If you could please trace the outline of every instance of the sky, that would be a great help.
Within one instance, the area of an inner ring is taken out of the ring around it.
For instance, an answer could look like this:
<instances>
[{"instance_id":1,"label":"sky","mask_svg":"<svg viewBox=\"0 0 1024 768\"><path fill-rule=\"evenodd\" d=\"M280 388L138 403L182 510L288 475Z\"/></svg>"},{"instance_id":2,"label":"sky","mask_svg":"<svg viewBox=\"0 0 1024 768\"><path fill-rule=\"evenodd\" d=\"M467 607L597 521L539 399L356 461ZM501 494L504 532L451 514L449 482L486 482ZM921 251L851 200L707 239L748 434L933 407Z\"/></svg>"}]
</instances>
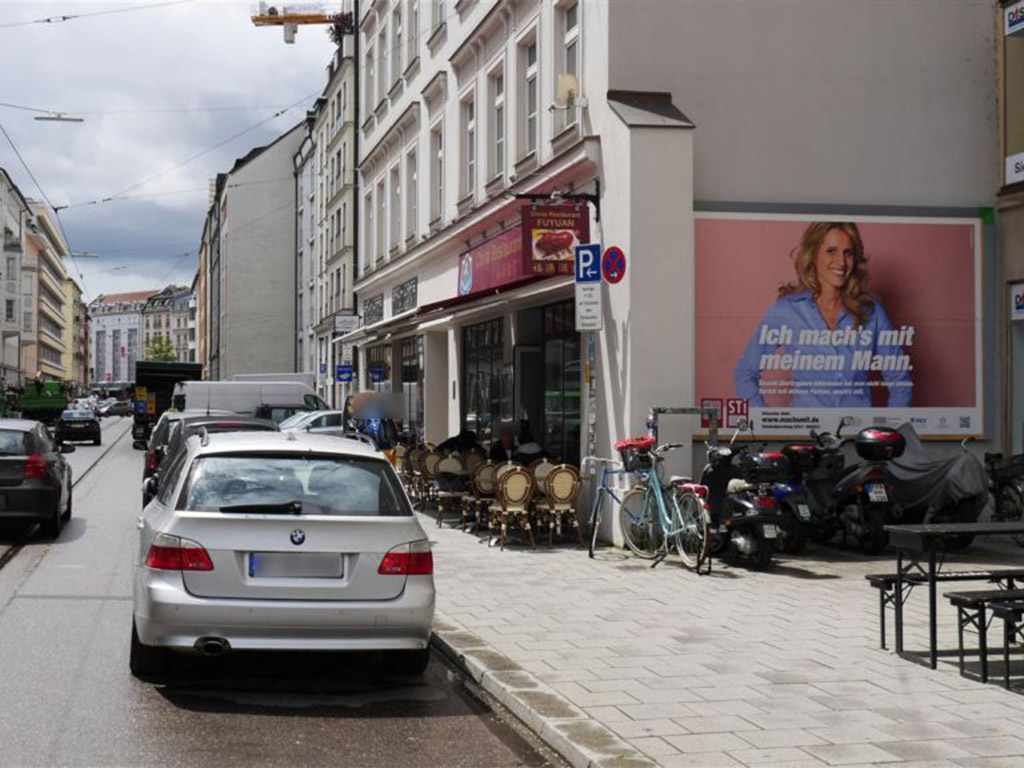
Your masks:
<instances>
[{"instance_id":1,"label":"sky","mask_svg":"<svg viewBox=\"0 0 1024 768\"><path fill-rule=\"evenodd\" d=\"M263 146L298 123L326 83L326 68L335 49L322 26L301 27L294 45L286 45L279 27L256 27L250 22L251 3L231 0L187 0L145 9L161 0L130 2L0 1L0 99L2 103L66 112L85 118L83 123L37 122L32 112L0 105L0 120L48 199L61 210L60 219L72 250L94 255L67 261L68 270L83 286L89 300L102 293L161 288L169 283L190 284L197 268L197 251L208 203L209 181L254 147ZM44 198L0 133L0 162L28 198ZM119 12L61 22L4 26L49 17L101 11ZM187 163L182 162L255 125L253 129ZM92 205L82 204L110 196L136 198Z\"/></svg>"}]
</instances>

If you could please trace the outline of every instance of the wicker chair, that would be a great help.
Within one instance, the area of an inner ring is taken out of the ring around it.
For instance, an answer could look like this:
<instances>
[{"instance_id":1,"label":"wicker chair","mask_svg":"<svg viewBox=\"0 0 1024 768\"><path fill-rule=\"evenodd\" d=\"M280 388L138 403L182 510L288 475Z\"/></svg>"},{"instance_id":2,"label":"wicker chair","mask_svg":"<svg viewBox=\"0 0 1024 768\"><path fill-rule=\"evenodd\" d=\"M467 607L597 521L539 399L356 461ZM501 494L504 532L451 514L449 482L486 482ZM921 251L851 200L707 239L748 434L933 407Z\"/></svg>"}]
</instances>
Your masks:
<instances>
[{"instance_id":1,"label":"wicker chair","mask_svg":"<svg viewBox=\"0 0 1024 768\"><path fill-rule=\"evenodd\" d=\"M521 465L513 461L508 461L494 465L496 466L494 479L495 483L494 497L491 502L489 511L493 519L499 519L501 511L500 484L502 477L508 472L517 468L523 468Z\"/></svg>"},{"instance_id":2,"label":"wicker chair","mask_svg":"<svg viewBox=\"0 0 1024 768\"><path fill-rule=\"evenodd\" d=\"M404 457L404 461L406 469L405 472L408 481L407 490L415 505L420 506L420 463L425 452L422 447L417 446L409 450Z\"/></svg>"},{"instance_id":3,"label":"wicker chair","mask_svg":"<svg viewBox=\"0 0 1024 768\"><path fill-rule=\"evenodd\" d=\"M471 481L472 493L463 498L462 525L464 531L468 520L472 517L475 523L475 530L479 532L485 530L489 524L489 519L487 515L495 493L495 472L498 466L490 462L483 462L473 472Z\"/></svg>"},{"instance_id":4,"label":"wicker chair","mask_svg":"<svg viewBox=\"0 0 1024 768\"><path fill-rule=\"evenodd\" d=\"M442 457L435 451L427 450L422 455L419 462L419 474L418 483L421 508L425 511L428 503L436 500L437 489L436 485L437 469Z\"/></svg>"},{"instance_id":5,"label":"wicker chair","mask_svg":"<svg viewBox=\"0 0 1024 768\"><path fill-rule=\"evenodd\" d=\"M552 545L556 533L560 538L565 522L576 531L580 544L583 544L576 508L581 486L581 480L578 470L571 465L564 464L553 467L547 474L544 482L545 490L545 504L541 512L541 525L547 524L549 534L549 546Z\"/></svg>"},{"instance_id":6,"label":"wicker chair","mask_svg":"<svg viewBox=\"0 0 1024 768\"><path fill-rule=\"evenodd\" d=\"M463 498L467 493L462 490L443 490L439 488L436 493L437 505L437 526L442 527L444 512L449 511L458 511L461 507ZM436 468L436 475L439 479L438 483L440 486L440 476L447 474L460 477L464 475L465 471L463 464L458 458L450 456L438 461Z\"/></svg>"},{"instance_id":7,"label":"wicker chair","mask_svg":"<svg viewBox=\"0 0 1024 768\"><path fill-rule=\"evenodd\" d=\"M474 472L479 465L485 463L487 459L486 455L480 450L476 449L472 449L465 452L462 458L466 468L470 473Z\"/></svg>"},{"instance_id":8,"label":"wicker chair","mask_svg":"<svg viewBox=\"0 0 1024 768\"><path fill-rule=\"evenodd\" d=\"M501 503L499 517L501 550L504 549L509 525L513 524L521 530L526 530L532 547L536 546L530 518L530 502L536 488L532 474L521 466L513 464L501 475L496 494ZM493 529L495 521L492 517L491 525Z\"/></svg>"}]
</instances>

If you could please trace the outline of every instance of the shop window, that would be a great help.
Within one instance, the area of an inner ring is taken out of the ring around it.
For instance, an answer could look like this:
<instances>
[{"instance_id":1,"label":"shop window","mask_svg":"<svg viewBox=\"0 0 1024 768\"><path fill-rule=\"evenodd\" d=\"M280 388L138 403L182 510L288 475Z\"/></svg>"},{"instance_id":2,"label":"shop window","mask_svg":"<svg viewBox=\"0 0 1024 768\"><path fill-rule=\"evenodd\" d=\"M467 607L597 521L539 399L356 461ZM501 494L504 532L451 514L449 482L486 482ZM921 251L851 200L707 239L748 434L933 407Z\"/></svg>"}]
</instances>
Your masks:
<instances>
[{"instance_id":1,"label":"shop window","mask_svg":"<svg viewBox=\"0 0 1024 768\"><path fill-rule=\"evenodd\" d=\"M383 344L368 348L366 353L367 361L367 381L369 388L375 391L386 392L391 391L391 344Z\"/></svg>"},{"instance_id":2,"label":"shop window","mask_svg":"<svg viewBox=\"0 0 1024 768\"><path fill-rule=\"evenodd\" d=\"M571 300L545 307L543 320L544 344L544 419L543 446L551 455L568 463L578 466L580 457L581 413L581 351L580 336L575 330L575 315L574 304Z\"/></svg>"},{"instance_id":3,"label":"shop window","mask_svg":"<svg viewBox=\"0 0 1024 768\"><path fill-rule=\"evenodd\" d=\"M500 318L463 328L462 428L476 432L479 440L485 444L494 439L498 426L503 419L511 418L512 405L511 374L504 362L503 323Z\"/></svg>"},{"instance_id":4,"label":"shop window","mask_svg":"<svg viewBox=\"0 0 1024 768\"><path fill-rule=\"evenodd\" d=\"M417 336L404 339L400 342L400 371L405 422L405 428L412 435L421 436L423 431L423 415L424 411L423 388L423 336Z\"/></svg>"}]
</instances>

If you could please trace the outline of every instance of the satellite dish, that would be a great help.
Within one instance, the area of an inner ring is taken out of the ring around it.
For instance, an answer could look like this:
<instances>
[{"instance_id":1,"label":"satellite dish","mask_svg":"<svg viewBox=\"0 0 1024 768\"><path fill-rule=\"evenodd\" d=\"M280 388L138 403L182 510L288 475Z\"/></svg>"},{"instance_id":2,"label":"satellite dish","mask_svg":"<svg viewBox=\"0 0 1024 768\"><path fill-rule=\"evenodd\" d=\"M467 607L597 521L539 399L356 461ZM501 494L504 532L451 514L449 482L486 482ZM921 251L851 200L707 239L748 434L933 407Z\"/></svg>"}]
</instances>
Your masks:
<instances>
[{"instance_id":1,"label":"satellite dish","mask_svg":"<svg viewBox=\"0 0 1024 768\"><path fill-rule=\"evenodd\" d=\"M563 73L558 76L557 100L561 104L568 105L575 101L579 91L579 85L577 77L573 74L567 73Z\"/></svg>"}]
</instances>

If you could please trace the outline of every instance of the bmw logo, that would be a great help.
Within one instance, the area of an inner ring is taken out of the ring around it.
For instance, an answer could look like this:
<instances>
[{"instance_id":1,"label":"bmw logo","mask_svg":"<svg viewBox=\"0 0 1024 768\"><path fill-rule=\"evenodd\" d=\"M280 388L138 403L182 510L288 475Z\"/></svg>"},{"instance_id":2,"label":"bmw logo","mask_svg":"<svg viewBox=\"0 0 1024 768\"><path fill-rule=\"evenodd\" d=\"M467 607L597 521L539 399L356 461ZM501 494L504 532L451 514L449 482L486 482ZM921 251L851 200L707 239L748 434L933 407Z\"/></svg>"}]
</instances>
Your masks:
<instances>
[{"instance_id":1,"label":"bmw logo","mask_svg":"<svg viewBox=\"0 0 1024 768\"><path fill-rule=\"evenodd\" d=\"M295 545L298 546L303 544L306 538L304 531L300 529L296 529L291 532L290 537L291 542Z\"/></svg>"}]
</instances>

